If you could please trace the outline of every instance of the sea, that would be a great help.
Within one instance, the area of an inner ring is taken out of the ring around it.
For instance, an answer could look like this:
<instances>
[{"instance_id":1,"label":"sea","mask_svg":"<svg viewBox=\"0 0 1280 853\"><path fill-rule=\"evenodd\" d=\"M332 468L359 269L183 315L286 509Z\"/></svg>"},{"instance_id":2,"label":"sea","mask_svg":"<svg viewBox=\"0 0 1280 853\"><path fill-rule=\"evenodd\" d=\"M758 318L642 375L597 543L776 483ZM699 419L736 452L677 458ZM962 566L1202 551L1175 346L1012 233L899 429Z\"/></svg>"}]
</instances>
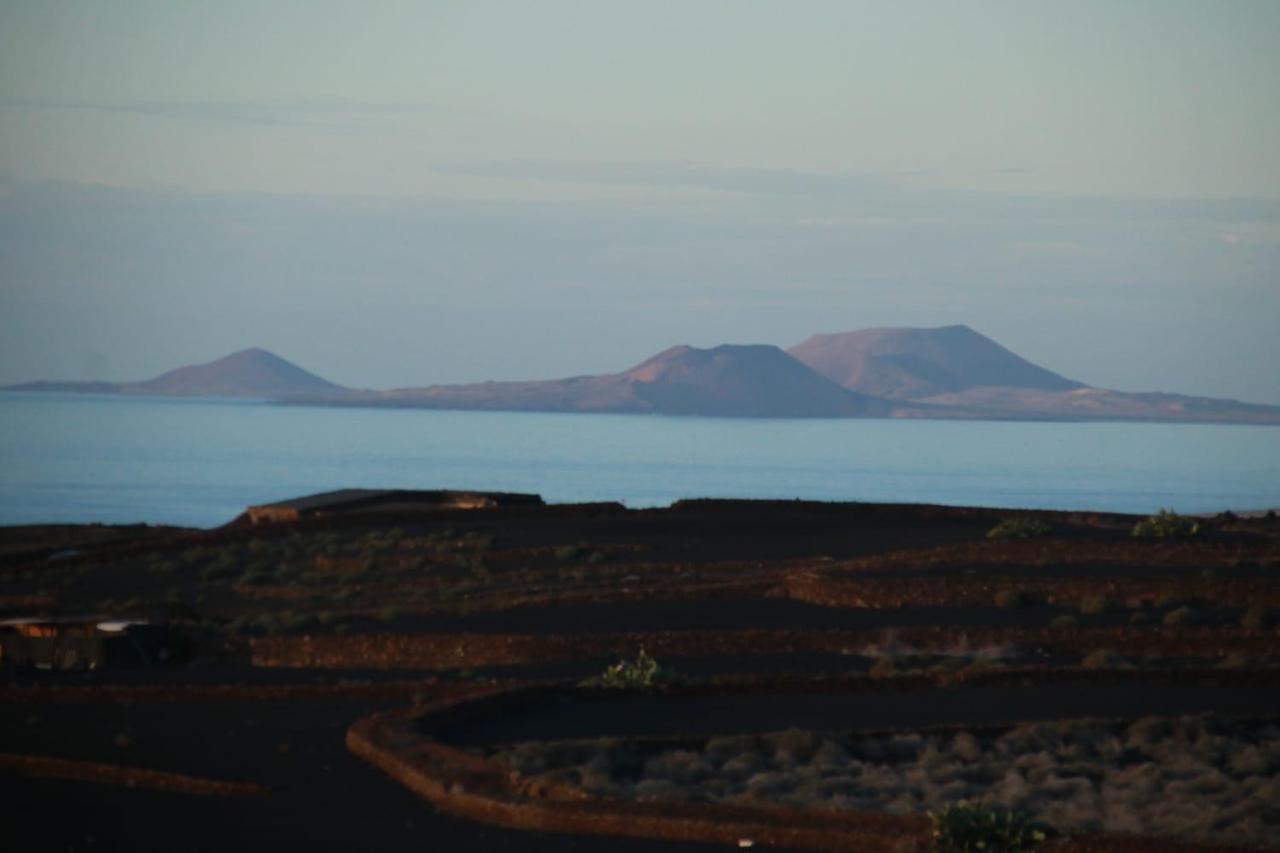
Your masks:
<instances>
[{"instance_id":1,"label":"sea","mask_svg":"<svg viewBox=\"0 0 1280 853\"><path fill-rule=\"evenodd\" d=\"M0 392L0 525L59 522L148 523L214 527L228 522L249 505L344 487L481 489L539 493L548 502L619 501L630 507L663 506L681 498L720 497L923 503L1150 513L1164 507L1188 514L1280 508L1280 427L1227 425L869 420L756 419L299 407L239 400Z\"/></svg>"}]
</instances>

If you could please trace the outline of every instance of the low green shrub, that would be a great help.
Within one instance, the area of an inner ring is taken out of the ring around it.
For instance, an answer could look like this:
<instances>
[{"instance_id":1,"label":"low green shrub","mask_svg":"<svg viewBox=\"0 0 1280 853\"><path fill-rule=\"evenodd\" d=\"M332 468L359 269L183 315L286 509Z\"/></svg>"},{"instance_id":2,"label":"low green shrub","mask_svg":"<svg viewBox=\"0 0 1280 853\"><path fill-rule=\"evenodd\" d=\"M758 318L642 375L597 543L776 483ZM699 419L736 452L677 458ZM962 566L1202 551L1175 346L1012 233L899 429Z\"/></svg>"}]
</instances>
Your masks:
<instances>
[{"instance_id":1,"label":"low green shrub","mask_svg":"<svg viewBox=\"0 0 1280 853\"><path fill-rule=\"evenodd\" d=\"M234 563L228 564L224 564L219 561L204 567L201 571L201 580L207 582L213 582L230 580L240 576L240 568Z\"/></svg>"},{"instance_id":2,"label":"low green shrub","mask_svg":"<svg viewBox=\"0 0 1280 853\"><path fill-rule=\"evenodd\" d=\"M1047 523L1035 518L1014 517L1003 519L987 532L987 538L992 539L1004 540L1033 538L1048 535L1052 530Z\"/></svg>"},{"instance_id":3,"label":"low green shrub","mask_svg":"<svg viewBox=\"0 0 1280 853\"><path fill-rule=\"evenodd\" d=\"M1197 535L1201 531L1200 523L1196 520L1179 514L1167 509L1161 509L1158 513L1151 515L1135 524L1131 531L1132 536L1140 538L1170 538L1189 537Z\"/></svg>"},{"instance_id":4,"label":"low green shrub","mask_svg":"<svg viewBox=\"0 0 1280 853\"><path fill-rule=\"evenodd\" d=\"M1100 615L1109 611L1112 606L1110 601L1104 596L1087 596L1081 600L1079 607L1081 615Z\"/></svg>"},{"instance_id":5,"label":"low green shrub","mask_svg":"<svg viewBox=\"0 0 1280 853\"><path fill-rule=\"evenodd\" d=\"M1077 628L1079 621L1076 616L1069 614L1062 614L1055 617L1050 623L1050 628L1057 630L1071 630Z\"/></svg>"},{"instance_id":6,"label":"low green shrub","mask_svg":"<svg viewBox=\"0 0 1280 853\"><path fill-rule=\"evenodd\" d=\"M1165 614L1162 620L1162 624L1169 627L1184 626L1190 626L1198 624L1203 621L1202 613L1193 608L1188 606L1184 606L1170 611Z\"/></svg>"},{"instance_id":7,"label":"low green shrub","mask_svg":"<svg viewBox=\"0 0 1280 853\"><path fill-rule=\"evenodd\" d=\"M1033 849L1053 834L1052 828L1044 823L1035 821L1023 813L1011 810L993 809L964 802L945 807L942 811L929 813L933 824L933 849L945 853L958 853L972 851L1024 851Z\"/></svg>"},{"instance_id":8,"label":"low green shrub","mask_svg":"<svg viewBox=\"0 0 1280 853\"><path fill-rule=\"evenodd\" d=\"M1024 597L1020 591L1016 590L1007 589L998 591L995 595L993 601L996 607L1003 609L1014 609L1022 607L1025 603Z\"/></svg>"},{"instance_id":9,"label":"low green shrub","mask_svg":"<svg viewBox=\"0 0 1280 853\"><path fill-rule=\"evenodd\" d=\"M564 561L575 559L580 555L582 549L577 544L569 544L555 548L554 555L557 560Z\"/></svg>"},{"instance_id":10,"label":"low green shrub","mask_svg":"<svg viewBox=\"0 0 1280 853\"><path fill-rule=\"evenodd\" d=\"M1270 626L1272 622L1272 616L1268 608L1260 605L1254 605L1247 610L1241 617L1240 622L1241 627L1252 630L1258 630L1266 628Z\"/></svg>"},{"instance_id":11,"label":"low green shrub","mask_svg":"<svg viewBox=\"0 0 1280 853\"><path fill-rule=\"evenodd\" d=\"M661 667L656 660L649 656L642 646L634 661L623 660L606 668L602 675L581 682L586 686L594 686L615 689L631 689L652 687L674 680L674 674L671 670Z\"/></svg>"},{"instance_id":12,"label":"low green shrub","mask_svg":"<svg viewBox=\"0 0 1280 853\"><path fill-rule=\"evenodd\" d=\"M882 657L877 659L868 671L869 676L873 678L891 678L898 674L898 670L894 659L890 657Z\"/></svg>"},{"instance_id":13,"label":"low green shrub","mask_svg":"<svg viewBox=\"0 0 1280 853\"><path fill-rule=\"evenodd\" d=\"M267 585L273 580L272 573L259 568L252 568L240 575L239 583L245 585Z\"/></svg>"},{"instance_id":14,"label":"low green shrub","mask_svg":"<svg viewBox=\"0 0 1280 853\"><path fill-rule=\"evenodd\" d=\"M1113 669L1118 667L1122 661L1114 652L1104 649L1098 649L1085 656L1081 662L1082 667L1088 669Z\"/></svg>"},{"instance_id":15,"label":"low green shrub","mask_svg":"<svg viewBox=\"0 0 1280 853\"><path fill-rule=\"evenodd\" d=\"M481 558L477 557L466 561L465 566L469 577L477 583L482 584L488 583L491 579L491 573L488 567Z\"/></svg>"}]
</instances>

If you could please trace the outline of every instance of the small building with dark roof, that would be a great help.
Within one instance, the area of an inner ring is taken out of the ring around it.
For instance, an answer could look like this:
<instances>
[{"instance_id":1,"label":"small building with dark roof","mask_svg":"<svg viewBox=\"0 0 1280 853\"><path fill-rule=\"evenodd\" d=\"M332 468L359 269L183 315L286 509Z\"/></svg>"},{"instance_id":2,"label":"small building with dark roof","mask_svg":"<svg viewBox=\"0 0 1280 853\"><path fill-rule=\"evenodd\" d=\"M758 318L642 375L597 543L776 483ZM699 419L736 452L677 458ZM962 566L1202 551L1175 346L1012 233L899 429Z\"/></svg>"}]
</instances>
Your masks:
<instances>
[{"instance_id":1,"label":"small building with dark roof","mask_svg":"<svg viewBox=\"0 0 1280 853\"><path fill-rule=\"evenodd\" d=\"M515 493L443 490L398 490L343 489L267 504L251 506L246 509L247 520L255 524L263 523L297 521L305 518L362 512L386 512L454 509L471 509L507 506L539 506L544 504L540 495Z\"/></svg>"},{"instance_id":2,"label":"small building with dark roof","mask_svg":"<svg viewBox=\"0 0 1280 853\"><path fill-rule=\"evenodd\" d=\"M90 670L121 667L146 666L162 663L170 658L168 626L140 621L103 619L95 617L32 617L0 620L0 665L58 670Z\"/></svg>"}]
</instances>

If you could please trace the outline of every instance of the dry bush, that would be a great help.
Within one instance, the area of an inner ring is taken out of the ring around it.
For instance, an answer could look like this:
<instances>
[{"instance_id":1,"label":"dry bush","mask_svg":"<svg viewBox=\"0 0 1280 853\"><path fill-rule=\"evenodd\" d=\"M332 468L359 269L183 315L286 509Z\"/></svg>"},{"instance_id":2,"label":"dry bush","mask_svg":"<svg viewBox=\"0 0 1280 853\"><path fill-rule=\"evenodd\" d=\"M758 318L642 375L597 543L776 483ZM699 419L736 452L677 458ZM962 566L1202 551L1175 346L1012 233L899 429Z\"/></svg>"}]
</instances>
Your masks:
<instances>
[{"instance_id":1,"label":"dry bush","mask_svg":"<svg viewBox=\"0 0 1280 853\"><path fill-rule=\"evenodd\" d=\"M1167 509L1162 510L1136 523L1131 531L1131 535L1138 538L1173 538L1190 537L1198 535L1201 529L1199 522L1194 519L1186 517Z\"/></svg>"},{"instance_id":2,"label":"dry bush","mask_svg":"<svg viewBox=\"0 0 1280 853\"><path fill-rule=\"evenodd\" d=\"M618 739L519 745L498 752L497 759L520 774L547 781L570 780L597 794L642 800L784 803L802 807L870 810L908 814L936 812L962 800L992 809L1013 809L1065 831L1105 831L1177 836L1192 840L1243 844L1268 842L1280 835L1280 725L1197 717L1147 717L1127 724L1085 720L1026 724L995 732L974 733L820 734L796 729L768 735L714 738L702 743L637 755L634 745Z\"/></svg>"},{"instance_id":3,"label":"dry bush","mask_svg":"<svg viewBox=\"0 0 1280 853\"><path fill-rule=\"evenodd\" d=\"M1254 605L1247 610L1241 617L1240 622L1241 627L1252 630L1259 630L1267 628L1271 625L1273 620L1272 615L1269 609L1260 605Z\"/></svg>"},{"instance_id":4,"label":"dry bush","mask_svg":"<svg viewBox=\"0 0 1280 853\"><path fill-rule=\"evenodd\" d=\"M1081 666L1087 669L1113 669L1122 665L1123 661L1120 657L1110 650L1104 649L1098 649L1085 656L1081 662Z\"/></svg>"},{"instance_id":5,"label":"dry bush","mask_svg":"<svg viewBox=\"0 0 1280 853\"><path fill-rule=\"evenodd\" d=\"M875 661L868 671L869 676L877 679L884 678L891 678L897 674L897 669L894 658L889 657L882 657Z\"/></svg>"},{"instance_id":6,"label":"dry bush","mask_svg":"<svg viewBox=\"0 0 1280 853\"><path fill-rule=\"evenodd\" d=\"M989 539L1005 540L1033 538L1048 535L1051 531L1050 525L1039 519L1023 517L1004 518L988 531L986 535Z\"/></svg>"},{"instance_id":7,"label":"dry bush","mask_svg":"<svg viewBox=\"0 0 1280 853\"><path fill-rule=\"evenodd\" d=\"M1169 627L1182 626L1193 626L1199 624L1203 621L1203 617L1201 613L1193 607L1187 606L1182 606L1170 611L1163 616L1162 624Z\"/></svg>"},{"instance_id":8,"label":"dry bush","mask_svg":"<svg viewBox=\"0 0 1280 853\"><path fill-rule=\"evenodd\" d=\"M1104 614L1113 608L1112 602L1105 596L1098 595L1084 597L1080 603L1079 610L1082 615L1100 615Z\"/></svg>"},{"instance_id":9,"label":"dry bush","mask_svg":"<svg viewBox=\"0 0 1280 853\"><path fill-rule=\"evenodd\" d=\"M1002 609L1015 609L1029 606L1038 603L1032 595L1023 590L1015 589L1005 589L997 592L994 598L995 606Z\"/></svg>"}]
</instances>

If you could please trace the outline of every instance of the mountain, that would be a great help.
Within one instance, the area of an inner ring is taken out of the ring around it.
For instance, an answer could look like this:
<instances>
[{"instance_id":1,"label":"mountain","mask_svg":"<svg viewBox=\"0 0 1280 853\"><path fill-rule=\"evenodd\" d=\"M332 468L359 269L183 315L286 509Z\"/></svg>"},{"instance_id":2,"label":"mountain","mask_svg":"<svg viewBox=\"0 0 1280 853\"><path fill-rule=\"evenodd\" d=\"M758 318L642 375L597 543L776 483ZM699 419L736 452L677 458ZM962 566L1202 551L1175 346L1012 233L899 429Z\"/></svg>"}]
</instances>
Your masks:
<instances>
[{"instance_id":1,"label":"mountain","mask_svg":"<svg viewBox=\"0 0 1280 853\"><path fill-rule=\"evenodd\" d=\"M1094 388L1035 365L964 325L935 328L882 328L814 336L789 350L790 354L819 373L850 390L912 404L895 409L895 417L990 419L1101 420L1280 424L1280 407L1245 403L1239 401L1161 393L1133 393Z\"/></svg>"},{"instance_id":2,"label":"mountain","mask_svg":"<svg viewBox=\"0 0 1280 853\"><path fill-rule=\"evenodd\" d=\"M195 396L261 397L272 398L302 394L338 392L344 389L264 349L253 348L240 351L208 363L177 368L148 381L125 384L121 389L127 393Z\"/></svg>"},{"instance_id":3,"label":"mountain","mask_svg":"<svg viewBox=\"0 0 1280 853\"><path fill-rule=\"evenodd\" d=\"M8 390L77 392L88 393L118 393L175 396L217 396L274 399L303 395L341 394L345 389L263 349L250 348L208 363L181 367L149 380L123 383L97 382L35 382L9 386Z\"/></svg>"},{"instance_id":4,"label":"mountain","mask_svg":"<svg viewBox=\"0 0 1280 853\"><path fill-rule=\"evenodd\" d=\"M1043 391L1068 391L1085 387L1082 383L1072 381L1027 361L965 325L927 329L911 328L880 328L811 337L787 352L837 384L864 394L902 400L915 400L982 387L1022 388Z\"/></svg>"},{"instance_id":5,"label":"mountain","mask_svg":"<svg viewBox=\"0 0 1280 853\"><path fill-rule=\"evenodd\" d=\"M1134 393L1092 388L1031 363L964 325L931 329L885 328L811 337L787 352L770 345L724 345L706 349L678 345L620 373L523 382L490 382L370 391L340 387L262 349L248 349L205 364L183 367L142 382L35 382L11 386L7 390L256 398L296 404L506 411L579 412L781 418L845 418L868 417L951 419L1141 421L1280 424L1280 407L1165 393Z\"/></svg>"},{"instance_id":6,"label":"mountain","mask_svg":"<svg viewBox=\"0 0 1280 853\"><path fill-rule=\"evenodd\" d=\"M708 349L680 346L671 348L621 373L544 381L483 383L351 393L325 401L338 404L434 408L759 417L833 417L888 416L892 405L840 387L772 345L724 345Z\"/></svg>"}]
</instances>

